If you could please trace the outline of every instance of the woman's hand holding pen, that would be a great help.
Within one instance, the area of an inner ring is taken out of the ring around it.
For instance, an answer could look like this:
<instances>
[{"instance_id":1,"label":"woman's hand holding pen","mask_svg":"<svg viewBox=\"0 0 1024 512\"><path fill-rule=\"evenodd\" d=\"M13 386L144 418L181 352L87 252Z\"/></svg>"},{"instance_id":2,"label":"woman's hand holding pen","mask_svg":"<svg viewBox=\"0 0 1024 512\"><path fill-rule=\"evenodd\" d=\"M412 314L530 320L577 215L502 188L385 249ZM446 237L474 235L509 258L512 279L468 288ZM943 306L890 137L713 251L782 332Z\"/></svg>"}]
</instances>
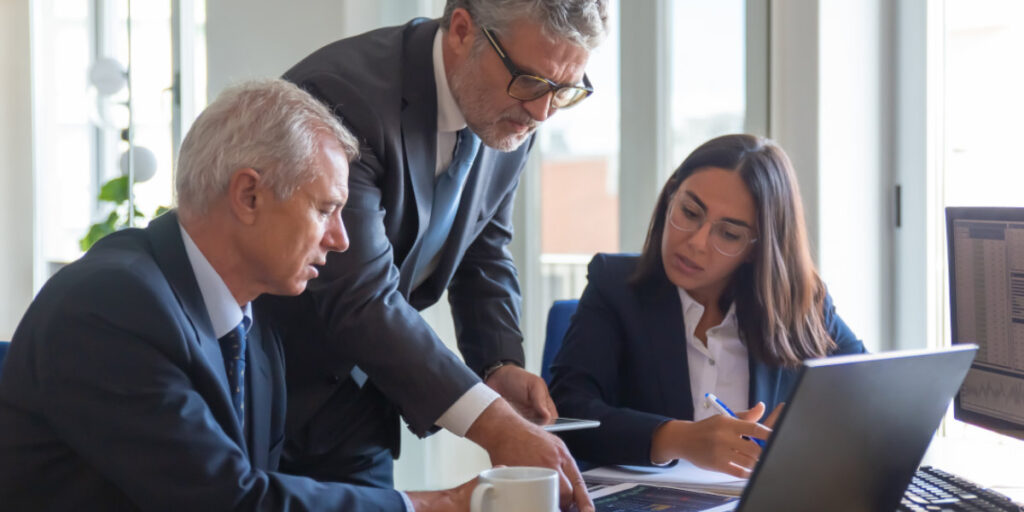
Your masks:
<instances>
[{"instance_id":1,"label":"woman's hand holding pen","mask_svg":"<svg viewBox=\"0 0 1024 512\"><path fill-rule=\"evenodd\" d=\"M663 463L675 459L685 459L702 468L725 473L741 478L748 478L763 449L748 438L767 439L782 407L777 407L765 421L766 425L757 423L766 410L763 402L750 409L737 413L737 418L721 415L713 416L697 422L677 420L667 422L656 430L652 442L652 462Z\"/></svg>"}]
</instances>

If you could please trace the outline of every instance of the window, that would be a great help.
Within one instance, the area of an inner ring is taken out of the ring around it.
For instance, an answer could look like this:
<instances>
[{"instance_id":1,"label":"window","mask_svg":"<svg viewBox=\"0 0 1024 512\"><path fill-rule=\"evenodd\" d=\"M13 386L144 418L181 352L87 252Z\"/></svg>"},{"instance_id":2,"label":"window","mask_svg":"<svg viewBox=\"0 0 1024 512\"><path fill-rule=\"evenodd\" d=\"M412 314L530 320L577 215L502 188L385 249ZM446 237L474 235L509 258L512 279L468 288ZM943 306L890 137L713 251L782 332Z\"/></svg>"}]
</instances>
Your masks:
<instances>
[{"instance_id":1,"label":"window","mask_svg":"<svg viewBox=\"0 0 1024 512\"><path fill-rule=\"evenodd\" d=\"M936 163L920 182L909 182L907 186L935 187L934 206L928 208L923 222L933 242L925 254L930 275L940 276L934 292L914 288L904 293L935 296L939 299L926 313L928 323L938 334L927 341L931 344L950 344L944 206L1024 206L1024 175L1012 151L1019 143L1018 120L1024 116L1024 69L1017 65L1019 48L1024 47L1024 4L1013 0L945 0L928 4L928 29L932 35L929 50L934 56L929 61L935 67L925 88L936 100L930 104L927 128L933 134L931 152ZM1020 487L1018 462L1024 454L1024 443L955 421L947 421L944 428L946 436L956 440L956 445L947 449L963 457L964 476L998 486ZM921 262L903 261L904 271Z\"/></svg>"},{"instance_id":2,"label":"window","mask_svg":"<svg viewBox=\"0 0 1024 512\"><path fill-rule=\"evenodd\" d=\"M606 40L591 53L586 71L595 89L595 93L575 107L552 117L538 130L539 151L542 155L540 166L540 207L541 239L539 255L542 279L541 305L549 306L555 300L579 297L585 284L586 265L596 252L618 252L619 244L619 38L617 27L612 26ZM618 3L613 1L609 6L610 20L618 20Z\"/></svg>"},{"instance_id":3,"label":"window","mask_svg":"<svg viewBox=\"0 0 1024 512\"><path fill-rule=\"evenodd\" d=\"M1020 59L1019 50L1024 47L1024 3L1012 0L989 0L985 1L947 0L945 4L943 35L945 49L943 74L944 86L943 110L942 187L944 204L968 206L1024 206L1024 170L1017 159L1011 156L1013 149L1020 146L1020 120L1024 118L1024 68L1017 64Z\"/></svg>"},{"instance_id":4,"label":"window","mask_svg":"<svg viewBox=\"0 0 1024 512\"><path fill-rule=\"evenodd\" d=\"M88 69L93 59L96 43L94 27L96 16L87 3L70 0L43 0L34 5L33 53L35 149L39 235L42 267L48 262L67 262L79 256L77 240L84 235L93 212L95 193L82 192L97 190L96 185L103 178L95 172L100 167L99 134L96 126L103 123L107 113L98 109L95 89L87 85Z\"/></svg>"},{"instance_id":5,"label":"window","mask_svg":"<svg viewBox=\"0 0 1024 512\"><path fill-rule=\"evenodd\" d=\"M183 95L190 101L184 115L189 121L205 103L205 48L202 27L204 7L203 0L184 0L130 3L126 0L97 0L90 2L62 0L43 0L34 4L33 22L34 108L39 253L37 257L37 288L62 264L76 259L81 253L79 243L92 223L106 219L114 205L96 200L102 185L127 172L128 125L134 125L135 207L149 220L159 207L172 205L173 152L178 142L171 124ZM130 71L130 94L126 83L108 91L89 79L97 61L108 61L108 75L116 82ZM175 92L175 71L188 80ZM180 27L181 38L174 38L175 26ZM175 60L187 64L174 66Z\"/></svg>"},{"instance_id":6,"label":"window","mask_svg":"<svg viewBox=\"0 0 1024 512\"><path fill-rule=\"evenodd\" d=\"M704 142L716 136L744 131L747 106L746 0L722 0L711 2L700 0L685 0L671 2L673 26L671 37L672 58L670 123L672 131L670 169L661 170L663 176L667 176L691 151Z\"/></svg>"}]
</instances>

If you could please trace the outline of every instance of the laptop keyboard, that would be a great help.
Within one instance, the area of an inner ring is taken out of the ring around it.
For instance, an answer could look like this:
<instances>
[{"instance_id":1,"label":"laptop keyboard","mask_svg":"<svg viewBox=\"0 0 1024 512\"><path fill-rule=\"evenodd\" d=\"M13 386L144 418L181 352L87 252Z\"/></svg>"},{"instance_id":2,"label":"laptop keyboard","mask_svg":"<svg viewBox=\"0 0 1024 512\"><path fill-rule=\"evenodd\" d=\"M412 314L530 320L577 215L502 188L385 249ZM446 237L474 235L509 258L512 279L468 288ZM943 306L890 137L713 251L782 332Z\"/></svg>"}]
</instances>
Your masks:
<instances>
[{"instance_id":1,"label":"laptop keyboard","mask_svg":"<svg viewBox=\"0 0 1024 512\"><path fill-rule=\"evenodd\" d=\"M969 481L930 466L922 466L917 471L903 497L897 512L920 511L1007 511L1017 512L1024 510L1002 494L981 487Z\"/></svg>"}]
</instances>

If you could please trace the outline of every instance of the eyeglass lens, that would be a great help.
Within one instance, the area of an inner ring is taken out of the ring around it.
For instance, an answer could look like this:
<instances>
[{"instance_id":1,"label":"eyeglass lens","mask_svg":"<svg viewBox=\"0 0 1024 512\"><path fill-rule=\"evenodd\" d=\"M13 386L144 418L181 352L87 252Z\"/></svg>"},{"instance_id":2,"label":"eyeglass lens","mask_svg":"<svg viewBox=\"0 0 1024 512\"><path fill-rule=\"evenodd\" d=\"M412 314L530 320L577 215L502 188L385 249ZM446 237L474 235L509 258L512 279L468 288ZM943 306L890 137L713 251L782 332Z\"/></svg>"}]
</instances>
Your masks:
<instances>
[{"instance_id":1,"label":"eyeglass lens","mask_svg":"<svg viewBox=\"0 0 1024 512\"><path fill-rule=\"evenodd\" d=\"M530 75L517 75L509 86L508 94L514 98L524 101L531 101L547 94L552 90L552 86L546 81ZM564 108L573 105L588 95L585 89L574 87L561 87L554 90L552 102L555 107Z\"/></svg>"},{"instance_id":2,"label":"eyeglass lens","mask_svg":"<svg viewBox=\"0 0 1024 512\"><path fill-rule=\"evenodd\" d=\"M749 229L724 220L712 222L710 233L710 242L714 248L726 256L734 256L740 253L750 243L752 235ZM676 201L670 212L669 220L673 227L682 231L691 232L698 231L706 221L706 215L702 208L691 200L685 199Z\"/></svg>"}]
</instances>

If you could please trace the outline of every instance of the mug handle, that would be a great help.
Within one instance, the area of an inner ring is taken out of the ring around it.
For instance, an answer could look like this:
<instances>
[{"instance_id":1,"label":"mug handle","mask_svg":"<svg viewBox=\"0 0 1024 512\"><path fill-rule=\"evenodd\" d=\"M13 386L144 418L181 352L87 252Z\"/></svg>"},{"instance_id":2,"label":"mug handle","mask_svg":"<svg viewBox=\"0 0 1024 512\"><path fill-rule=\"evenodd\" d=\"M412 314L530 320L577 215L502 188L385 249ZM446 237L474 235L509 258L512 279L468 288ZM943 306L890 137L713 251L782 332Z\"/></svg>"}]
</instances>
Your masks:
<instances>
[{"instance_id":1,"label":"mug handle","mask_svg":"<svg viewBox=\"0 0 1024 512\"><path fill-rule=\"evenodd\" d=\"M482 502L486 493L494 488L493 484L484 482L477 485L473 491L471 497L470 512L482 512Z\"/></svg>"}]
</instances>

